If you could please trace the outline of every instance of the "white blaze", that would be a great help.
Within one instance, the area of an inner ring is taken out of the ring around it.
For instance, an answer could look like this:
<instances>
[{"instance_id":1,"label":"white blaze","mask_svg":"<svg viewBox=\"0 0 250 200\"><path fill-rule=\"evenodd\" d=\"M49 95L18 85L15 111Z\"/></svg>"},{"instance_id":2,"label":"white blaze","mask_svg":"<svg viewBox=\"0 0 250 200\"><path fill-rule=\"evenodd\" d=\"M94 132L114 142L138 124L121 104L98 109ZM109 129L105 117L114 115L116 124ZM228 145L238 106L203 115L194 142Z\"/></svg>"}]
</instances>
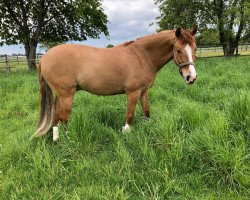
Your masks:
<instances>
[{"instance_id":1,"label":"white blaze","mask_svg":"<svg viewBox=\"0 0 250 200\"><path fill-rule=\"evenodd\" d=\"M187 44L185 48L186 51L188 56L189 62L193 62L192 51L192 50L189 44ZM192 77L196 77L197 73L196 75L195 67L193 65L189 65L190 76Z\"/></svg>"}]
</instances>

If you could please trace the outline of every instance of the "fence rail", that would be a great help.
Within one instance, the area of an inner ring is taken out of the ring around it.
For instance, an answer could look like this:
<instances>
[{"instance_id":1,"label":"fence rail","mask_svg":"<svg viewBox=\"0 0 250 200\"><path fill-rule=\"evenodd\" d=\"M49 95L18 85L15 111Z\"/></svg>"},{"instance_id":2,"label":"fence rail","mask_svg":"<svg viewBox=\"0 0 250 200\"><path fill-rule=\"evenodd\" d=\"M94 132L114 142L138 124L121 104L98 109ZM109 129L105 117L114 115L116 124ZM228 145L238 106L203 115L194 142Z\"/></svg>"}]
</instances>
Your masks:
<instances>
[{"instance_id":1,"label":"fence rail","mask_svg":"<svg viewBox=\"0 0 250 200\"><path fill-rule=\"evenodd\" d=\"M7 74L9 74L14 67L14 69L22 63L27 63L28 61L35 60L36 62L40 62L39 61L41 57L41 55L40 54L36 56L36 59L31 59L27 60L25 56L9 56L5 54L5 55L0 57L0 70L6 70Z\"/></svg>"},{"instance_id":2,"label":"fence rail","mask_svg":"<svg viewBox=\"0 0 250 200\"><path fill-rule=\"evenodd\" d=\"M31 60L27 60L25 56L9 56L5 54L5 55L0 57L0 69L6 70L7 74L9 74L13 68L17 68L20 64L25 62L26 63ZM222 46L199 46L198 45L196 54L197 58L202 58L219 57L223 57L224 55ZM250 56L250 50L248 42L243 44L240 44L236 50L235 55L238 56ZM36 59L32 59L38 62L40 59L42 55L40 55L40 54L36 56Z\"/></svg>"},{"instance_id":3,"label":"fence rail","mask_svg":"<svg viewBox=\"0 0 250 200\"><path fill-rule=\"evenodd\" d=\"M214 57L219 57L224 56L223 47L218 45L213 45L215 46L198 46L197 49L197 54L196 52L197 57L207 57L205 58ZM245 42L247 43L242 43L238 45L238 46L235 50L235 56L249 56L250 54L250 52L249 43ZM229 47L228 50L230 50Z\"/></svg>"}]
</instances>

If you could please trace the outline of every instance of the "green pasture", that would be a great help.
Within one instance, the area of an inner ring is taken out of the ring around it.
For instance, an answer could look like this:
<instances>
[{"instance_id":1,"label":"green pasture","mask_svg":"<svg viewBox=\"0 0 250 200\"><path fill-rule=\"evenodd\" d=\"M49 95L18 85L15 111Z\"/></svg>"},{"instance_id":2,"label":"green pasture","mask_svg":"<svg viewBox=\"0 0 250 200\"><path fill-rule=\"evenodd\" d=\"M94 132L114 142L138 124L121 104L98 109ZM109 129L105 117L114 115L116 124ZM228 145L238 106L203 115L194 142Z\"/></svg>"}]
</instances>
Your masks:
<instances>
[{"instance_id":1,"label":"green pasture","mask_svg":"<svg viewBox=\"0 0 250 200\"><path fill-rule=\"evenodd\" d=\"M52 143L51 133L47 136L34 141L28 141L37 126L39 111L38 103L39 95L37 72L29 72L23 64L20 69L14 69L8 77L3 69L0 73L0 199L59 199L105 199L109 200L126 199L195 199L199 200L214 199L250 199L250 70L250 57L229 58L220 58L198 59L196 63L198 76L197 82L191 86L185 84L172 61L160 71L154 85L150 90L151 118L148 122L143 119L139 104L131 133L125 134L121 133L121 128L125 123L126 99L125 95L110 96L106 97L93 95L83 92L78 92L75 97L72 113L68 128L68 133L61 127L61 136L58 143Z\"/></svg>"}]
</instances>

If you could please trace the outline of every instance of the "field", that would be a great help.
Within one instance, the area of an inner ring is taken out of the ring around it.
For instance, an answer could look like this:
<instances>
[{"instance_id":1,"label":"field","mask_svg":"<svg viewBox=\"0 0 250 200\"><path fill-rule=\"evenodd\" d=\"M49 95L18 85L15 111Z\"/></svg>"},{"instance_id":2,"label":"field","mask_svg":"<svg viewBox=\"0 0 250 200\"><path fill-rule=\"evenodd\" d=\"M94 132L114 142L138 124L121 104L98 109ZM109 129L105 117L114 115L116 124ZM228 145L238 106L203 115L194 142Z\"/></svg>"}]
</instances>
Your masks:
<instances>
[{"instance_id":1,"label":"field","mask_svg":"<svg viewBox=\"0 0 250 200\"><path fill-rule=\"evenodd\" d=\"M143 120L140 106L138 106L132 132L124 134L120 131L125 122L126 97L122 95L108 97L96 96L83 92L78 92L75 99L67 134L61 126L61 136L58 143L52 143L51 135L34 141L28 141L37 125L39 112L38 101L39 96L37 74L29 72L25 69L13 70L8 77L4 70L0 72L0 199L108 199L203 199L250 199L250 57L230 58L232 59L221 58L197 59L198 82L191 86L186 85L180 76L176 67L172 62L160 71L154 85L150 90L151 118L148 122Z\"/></svg>"},{"instance_id":2,"label":"field","mask_svg":"<svg viewBox=\"0 0 250 200\"><path fill-rule=\"evenodd\" d=\"M197 54L196 52L197 57L224 57L223 50L222 46L213 46L215 47L209 46L211 47L198 47L197 50ZM250 54L250 49L247 44L242 44L238 46L238 54L241 56L249 56Z\"/></svg>"}]
</instances>

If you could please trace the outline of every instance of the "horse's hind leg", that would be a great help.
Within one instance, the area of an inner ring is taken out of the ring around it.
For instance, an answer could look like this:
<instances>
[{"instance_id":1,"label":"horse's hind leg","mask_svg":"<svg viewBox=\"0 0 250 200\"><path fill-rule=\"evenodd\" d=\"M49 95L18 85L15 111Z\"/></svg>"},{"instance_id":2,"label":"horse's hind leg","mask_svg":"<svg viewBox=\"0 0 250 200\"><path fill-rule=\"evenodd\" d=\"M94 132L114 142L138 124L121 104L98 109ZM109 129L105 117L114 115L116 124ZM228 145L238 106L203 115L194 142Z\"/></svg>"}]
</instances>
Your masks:
<instances>
[{"instance_id":1,"label":"horse's hind leg","mask_svg":"<svg viewBox=\"0 0 250 200\"><path fill-rule=\"evenodd\" d=\"M147 92L141 94L140 99L142 109L144 117L147 119L149 119L150 115L149 102L148 91L145 91Z\"/></svg>"},{"instance_id":2,"label":"horse's hind leg","mask_svg":"<svg viewBox=\"0 0 250 200\"><path fill-rule=\"evenodd\" d=\"M53 125L53 141L57 141L59 137L58 125L59 123L59 114L60 104L58 96L55 97L54 106L54 110Z\"/></svg>"},{"instance_id":3,"label":"horse's hind leg","mask_svg":"<svg viewBox=\"0 0 250 200\"><path fill-rule=\"evenodd\" d=\"M54 105L54 119L53 136L53 141L57 141L59 138L58 122L61 121L62 124L65 125L67 124L71 110L73 101L74 93L75 92L68 92L70 93L66 96L63 95L61 96L56 97L56 99Z\"/></svg>"}]
</instances>

